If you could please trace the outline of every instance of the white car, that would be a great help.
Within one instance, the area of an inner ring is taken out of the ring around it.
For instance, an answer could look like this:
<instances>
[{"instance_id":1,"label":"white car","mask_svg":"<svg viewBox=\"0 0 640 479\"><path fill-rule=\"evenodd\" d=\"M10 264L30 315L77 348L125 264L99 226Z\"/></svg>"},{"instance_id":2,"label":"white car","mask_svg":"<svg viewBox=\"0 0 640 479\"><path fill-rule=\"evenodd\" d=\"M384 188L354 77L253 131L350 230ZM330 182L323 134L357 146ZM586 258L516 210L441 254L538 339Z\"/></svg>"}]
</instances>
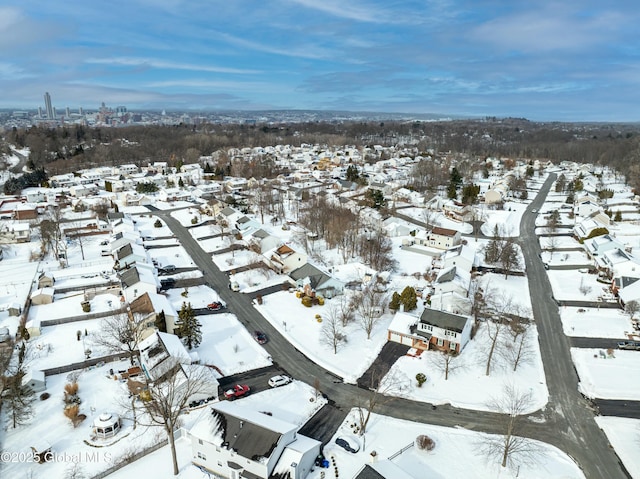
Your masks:
<instances>
[{"instance_id":1,"label":"white car","mask_svg":"<svg viewBox=\"0 0 640 479\"><path fill-rule=\"evenodd\" d=\"M273 388L281 386L288 384L294 380L290 377L285 375L276 375L278 376L271 377L268 382L269 386Z\"/></svg>"}]
</instances>

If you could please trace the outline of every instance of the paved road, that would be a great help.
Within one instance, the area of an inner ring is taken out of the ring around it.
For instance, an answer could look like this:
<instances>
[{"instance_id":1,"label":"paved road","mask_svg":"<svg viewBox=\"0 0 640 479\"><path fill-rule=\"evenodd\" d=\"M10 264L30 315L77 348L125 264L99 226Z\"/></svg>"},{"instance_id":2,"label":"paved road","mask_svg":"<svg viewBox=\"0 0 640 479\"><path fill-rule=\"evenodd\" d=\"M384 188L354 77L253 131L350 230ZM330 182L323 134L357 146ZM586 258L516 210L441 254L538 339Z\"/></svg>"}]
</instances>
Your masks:
<instances>
[{"instance_id":1,"label":"paved road","mask_svg":"<svg viewBox=\"0 0 640 479\"><path fill-rule=\"evenodd\" d=\"M536 197L523 215L520 227L520 243L525 260L533 312L538 331L541 354L550 397L547 409L550 413L552 424L548 424L559 440L553 442L578 461L588 478L622 478L626 477L617 457L610 447L606 437L596 424L591 406L578 391L578 378L571 359L569 342L563 331L557 304L552 297L552 290L545 270L539 256L540 246L535 233L535 214L529 213L533 209L540 209L556 176L551 174Z\"/></svg>"},{"instance_id":2,"label":"paved road","mask_svg":"<svg viewBox=\"0 0 640 479\"><path fill-rule=\"evenodd\" d=\"M625 473L603 432L596 425L594 419L594 405L583 398L577 390L578 379L569 354L569 342L563 332L557 305L553 299L549 282L539 257L540 247L534 232L535 214L525 213L521 225L521 241L527 267L534 316L537 323L542 357L551 401L545 409L529 416L530 421L523 421L522 435L552 444L571 455L583 469L587 478L625 478ZM351 384L343 384L341 379L312 362L277 332L253 307L251 296L229 291L227 274L221 272L183 226L166 212L154 211L161 216L194 261L203 271L205 281L217 290L229 309L248 330L260 329L266 332L270 340L264 347L280 368L293 377L311 384L317 379L321 390L328 398L332 407L325 410L320 440L324 442L339 425L350 408L364 404L369 396L369 391ZM433 409L422 403L399 398L382 401L376 410L377 413L418 422L447 426L460 426L471 430L493 433L504 433L500 414L496 414L455 408L447 405ZM541 207L553 179L552 175L528 210Z\"/></svg>"}]
</instances>

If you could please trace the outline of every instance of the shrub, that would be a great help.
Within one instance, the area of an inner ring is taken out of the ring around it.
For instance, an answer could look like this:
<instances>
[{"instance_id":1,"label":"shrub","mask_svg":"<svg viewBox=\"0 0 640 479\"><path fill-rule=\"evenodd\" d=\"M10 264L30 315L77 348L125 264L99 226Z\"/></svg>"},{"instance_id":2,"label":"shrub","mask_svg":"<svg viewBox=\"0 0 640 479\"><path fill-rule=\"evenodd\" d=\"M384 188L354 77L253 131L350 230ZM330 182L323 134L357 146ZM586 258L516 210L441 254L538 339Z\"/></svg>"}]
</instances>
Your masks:
<instances>
[{"instance_id":1,"label":"shrub","mask_svg":"<svg viewBox=\"0 0 640 479\"><path fill-rule=\"evenodd\" d=\"M300 291L296 291L295 296L296 294L296 298L301 298L303 297L303 293Z\"/></svg>"},{"instance_id":2,"label":"shrub","mask_svg":"<svg viewBox=\"0 0 640 479\"><path fill-rule=\"evenodd\" d=\"M64 390L66 394L74 396L77 395L78 389L79 391L79 386L77 382L71 382L73 383L68 383L64 385Z\"/></svg>"},{"instance_id":3,"label":"shrub","mask_svg":"<svg viewBox=\"0 0 640 479\"><path fill-rule=\"evenodd\" d=\"M323 297L317 297L318 303L318 305L323 306L325 303L325 301Z\"/></svg>"},{"instance_id":4,"label":"shrub","mask_svg":"<svg viewBox=\"0 0 640 479\"><path fill-rule=\"evenodd\" d=\"M84 414L80 415L79 412L79 405L73 404L65 407L64 411L64 415L71 421L74 428L78 426L86 417Z\"/></svg>"},{"instance_id":5,"label":"shrub","mask_svg":"<svg viewBox=\"0 0 640 479\"><path fill-rule=\"evenodd\" d=\"M418 387L422 387L422 386L427 380L427 378L425 374L421 373L417 373L416 375L416 379L418 383Z\"/></svg>"},{"instance_id":6,"label":"shrub","mask_svg":"<svg viewBox=\"0 0 640 479\"><path fill-rule=\"evenodd\" d=\"M157 228L161 228L163 225L161 221L159 220L161 219L157 219L154 223L154 227Z\"/></svg>"},{"instance_id":7,"label":"shrub","mask_svg":"<svg viewBox=\"0 0 640 479\"><path fill-rule=\"evenodd\" d=\"M50 394L46 392L43 392L39 397L41 401L47 400L50 396Z\"/></svg>"},{"instance_id":8,"label":"shrub","mask_svg":"<svg viewBox=\"0 0 640 479\"><path fill-rule=\"evenodd\" d=\"M91 305L89 301L82 301L81 304L83 312L90 312L91 310Z\"/></svg>"},{"instance_id":9,"label":"shrub","mask_svg":"<svg viewBox=\"0 0 640 479\"><path fill-rule=\"evenodd\" d=\"M430 451L434 449L435 447L435 441L428 436L426 435L421 435L417 437L415 442L416 446L419 450L423 450Z\"/></svg>"},{"instance_id":10,"label":"shrub","mask_svg":"<svg viewBox=\"0 0 640 479\"><path fill-rule=\"evenodd\" d=\"M194 225L198 223L198 218L194 216L191 220L191 224L193 224Z\"/></svg>"},{"instance_id":11,"label":"shrub","mask_svg":"<svg viewBox=\"0 0 640 479\"><path fill-rule=\"evenodd\" d=\"M301 302L305 307L311 307L313 303L313 298L312 298L308 296L303 296Z\"/></svg>"}]
</instances>

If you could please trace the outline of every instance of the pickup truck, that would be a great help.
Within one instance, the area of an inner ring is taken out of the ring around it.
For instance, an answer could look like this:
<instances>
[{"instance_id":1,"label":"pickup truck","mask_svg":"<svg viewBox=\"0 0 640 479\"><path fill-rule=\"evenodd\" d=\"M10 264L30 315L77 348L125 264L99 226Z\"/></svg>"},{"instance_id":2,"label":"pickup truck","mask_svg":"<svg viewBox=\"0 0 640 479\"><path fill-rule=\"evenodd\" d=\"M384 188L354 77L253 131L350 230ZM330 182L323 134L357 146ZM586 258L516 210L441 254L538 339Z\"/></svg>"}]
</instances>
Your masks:
<instances>
[{"instance_id":1,"label":"pickup truck","mask_svg":"<svg viewBox=\"0 0 640 479\"><path fill-rule=\"evenodd\" d=\"M620 349L629 350L640 350L640 341L621 341L617 343L617 347Z\"/></svg>"}]
</instances>

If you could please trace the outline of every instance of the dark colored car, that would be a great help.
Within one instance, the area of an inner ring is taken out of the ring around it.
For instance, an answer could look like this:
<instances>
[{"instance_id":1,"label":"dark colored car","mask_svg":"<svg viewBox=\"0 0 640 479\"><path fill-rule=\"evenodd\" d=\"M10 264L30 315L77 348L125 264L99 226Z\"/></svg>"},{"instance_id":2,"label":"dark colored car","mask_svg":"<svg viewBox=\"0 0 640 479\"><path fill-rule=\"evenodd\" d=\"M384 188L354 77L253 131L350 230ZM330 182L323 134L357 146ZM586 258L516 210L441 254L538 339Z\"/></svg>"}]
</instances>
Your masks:
<instances>
[{"instance_id":1,"label":"dark colored car","mask_svg":"<svg viewBox=\"0 0 640 479\"><path fill-rule=\"evenodd\" d=\"M253 334L254 339L260 344L264 344L268 342L268 338L264 332L259 331L255 330Z\"/></svg>"},{"instance_id":2,"label":"dark colored car","mask_svg":"<svg viewBox=\"0 0 640 479\"><path fill-rule=\"evenodd\" d=\"M347 451L352 453L356 453L359 451L360 447L359 443L353 438L348 439L343 436L336 438L335 443Z\"/></svg>"},{"instance_id":3,"label":"dark colored car","mask_svg":"<svg viewBox=\"0 0 640 479\"><path fill-rule=\"evenodd\" d=\"M237 384L224 392L224 397L229 400L232 400L248 395L250 391L249 385Z\"/></svg>"},{"instance_id":4,"label":"dark colored car","mask_svg":"<svg viewBox=\"0 0 640 479\"><path fill-rule=\"evenodd\" d=\"M217 301L212 302L207 305L208 310L213 311L218 311L224 308L224 306L221 302Z\"/></svg>"},{"instance_id":5,"label":"dark colored car","mask_svg":"<svg viewBox=\"0 0 640 479\"><path fill-rule=\"evenodd\" d=\"M174 278L165 278L160 281L161 287L162 290L167 289L174 287L176 282Z\"/></svg>"}]
</instances>

